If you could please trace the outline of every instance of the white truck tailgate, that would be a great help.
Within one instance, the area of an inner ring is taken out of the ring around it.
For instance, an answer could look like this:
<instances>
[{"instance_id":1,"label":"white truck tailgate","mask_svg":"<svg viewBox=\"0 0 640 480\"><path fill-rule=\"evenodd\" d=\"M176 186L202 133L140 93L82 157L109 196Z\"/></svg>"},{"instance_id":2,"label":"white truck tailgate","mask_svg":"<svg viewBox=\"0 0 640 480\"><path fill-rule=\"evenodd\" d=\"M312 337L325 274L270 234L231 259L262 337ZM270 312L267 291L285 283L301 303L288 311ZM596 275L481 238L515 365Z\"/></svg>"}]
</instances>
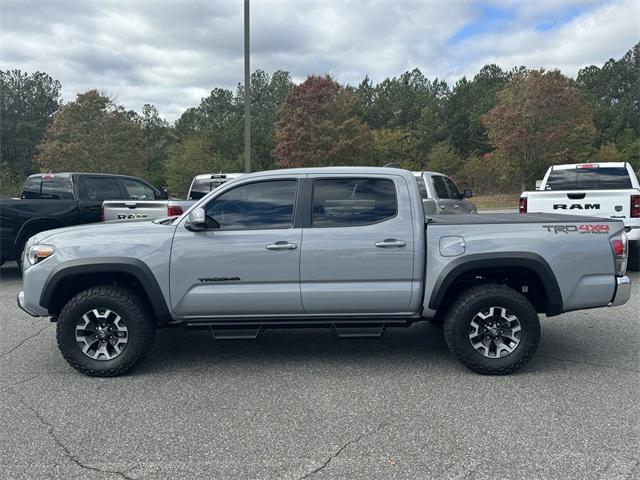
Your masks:
<instances>
[{"instance_id":1,"label":"white truck tailgate","mask_svg":"<svg viewBox=\"0 0 640 480\"><path fill-rule=\"evenodd\" d=\"M586 215L598 217L622 219L629 218L630 212L630 197L636 192L632 190L612 190L582 191L577 190L573 191L537 191L528 193L528 200L527 211L531 213L563 213L577 215Z\"/></svg>"}]
</instances>

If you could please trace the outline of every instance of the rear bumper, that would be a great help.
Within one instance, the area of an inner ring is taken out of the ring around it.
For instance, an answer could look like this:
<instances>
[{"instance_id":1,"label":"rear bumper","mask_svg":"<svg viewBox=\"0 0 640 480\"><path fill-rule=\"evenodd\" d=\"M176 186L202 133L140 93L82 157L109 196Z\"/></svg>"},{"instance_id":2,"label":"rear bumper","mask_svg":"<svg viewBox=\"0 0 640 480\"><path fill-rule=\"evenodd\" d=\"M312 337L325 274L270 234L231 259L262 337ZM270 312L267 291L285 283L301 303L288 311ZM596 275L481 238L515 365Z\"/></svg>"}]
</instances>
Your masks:
<instances>
[{"instance_id":1,"label":"rear bumper","mask_svg":"<svg viewBox=\"0 0 640 480\"><path fill-rule=\"evenodd\" d=\"M618 306L624 304L629 300L631 292L631 283L629 277L625 276L616 277L616 288L614 296L609 306Z\"/></svg>"}]
</instances>

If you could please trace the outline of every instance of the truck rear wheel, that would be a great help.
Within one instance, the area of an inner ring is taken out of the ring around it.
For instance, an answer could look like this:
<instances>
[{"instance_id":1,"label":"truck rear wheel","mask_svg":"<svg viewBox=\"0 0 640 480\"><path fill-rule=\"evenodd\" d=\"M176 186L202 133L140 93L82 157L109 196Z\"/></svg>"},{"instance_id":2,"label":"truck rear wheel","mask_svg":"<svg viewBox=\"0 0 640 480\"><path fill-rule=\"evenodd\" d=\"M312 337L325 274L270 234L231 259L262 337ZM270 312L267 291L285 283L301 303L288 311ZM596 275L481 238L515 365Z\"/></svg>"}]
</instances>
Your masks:
<instances>
[{"instance_id":1,"label":"truck rear wheel","mask_svg":"<svg viewBox=\"0 0 640 480\"><path fill-rule=\"evenodd\" d=\"M79 372L91 376L111 377L124 374L134 367L148 352L153 344L156 328L145 301L132 291L118 286L96 286L79 293L69 300L58 317L57 328L57 340L59 348L66 361Z\"/></svg>"},{"instance_id":2,"label":"truck rear wheel","mask_svg":"<svg viewBox=\"0 0 640 480\"><path fill-rule=\"evenodd\" d=\"M477 373L496 375L510 374L523 366L532 358L538 346L540 334L539 318L534 307L523 295L508 287L496 284L486 284L473 287L465 291L454 301L449 310L444 325L445 340L451 352L466 366Z\"/></svg>"}]
</instances>

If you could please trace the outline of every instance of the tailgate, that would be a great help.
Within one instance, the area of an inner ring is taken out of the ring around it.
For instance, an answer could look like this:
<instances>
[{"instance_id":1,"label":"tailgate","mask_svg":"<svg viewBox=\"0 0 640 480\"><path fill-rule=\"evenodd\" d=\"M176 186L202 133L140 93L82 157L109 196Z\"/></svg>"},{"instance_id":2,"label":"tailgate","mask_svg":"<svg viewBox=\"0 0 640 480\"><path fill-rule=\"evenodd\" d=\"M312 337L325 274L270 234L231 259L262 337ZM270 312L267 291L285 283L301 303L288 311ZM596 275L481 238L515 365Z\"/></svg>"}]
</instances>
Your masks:
<instances>
[{"instance_id":1,"label":"tailgate","mask_svg":"<svg viewBox=\"0 0 640 480\"><path fill-rule=\"evenodd\" d=\"M119 201L105 201L102 206L103 210L103 221L119 220L153 219L167 216L168 204L166 200L160 200L156 201L152 200L147 201L125 200Z\"/></svg>"},{"instance_id":2,"label":"tailgate","mask_svg":"<svg viewBox=\"0 0 640 480\"><path fill-rule=\"evenodd\" d=\"M630 210L631 196L636 191L628 190L617 190L577 191L548 191L528 192L527 197L527 213L554 213L592 216L606 218L625 219L629 218Z\"/></svg>"}]
</instances>

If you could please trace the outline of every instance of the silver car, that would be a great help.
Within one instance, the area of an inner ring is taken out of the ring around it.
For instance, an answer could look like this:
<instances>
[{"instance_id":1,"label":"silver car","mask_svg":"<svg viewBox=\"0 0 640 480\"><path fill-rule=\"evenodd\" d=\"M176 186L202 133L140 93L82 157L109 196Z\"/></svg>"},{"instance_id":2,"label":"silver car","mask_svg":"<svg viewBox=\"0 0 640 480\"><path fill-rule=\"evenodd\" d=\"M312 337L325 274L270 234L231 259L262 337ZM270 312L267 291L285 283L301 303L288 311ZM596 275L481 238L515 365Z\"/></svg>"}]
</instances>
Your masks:
<instances>
[{"instance_id":1,"label":"silver car","mask_svg":"<svg viewBox=\"0 0 640 480\"><path fill-rule=\"evenodd\" d=\"M416 178L421 197L422 197L425 214L473 214L477 213L477 207L472 203L466 199L473 197L473 193L470 189L465 189L461 192L451 178L437 172L423 171L412 172Z\"/></svg>"}]
</instances>

